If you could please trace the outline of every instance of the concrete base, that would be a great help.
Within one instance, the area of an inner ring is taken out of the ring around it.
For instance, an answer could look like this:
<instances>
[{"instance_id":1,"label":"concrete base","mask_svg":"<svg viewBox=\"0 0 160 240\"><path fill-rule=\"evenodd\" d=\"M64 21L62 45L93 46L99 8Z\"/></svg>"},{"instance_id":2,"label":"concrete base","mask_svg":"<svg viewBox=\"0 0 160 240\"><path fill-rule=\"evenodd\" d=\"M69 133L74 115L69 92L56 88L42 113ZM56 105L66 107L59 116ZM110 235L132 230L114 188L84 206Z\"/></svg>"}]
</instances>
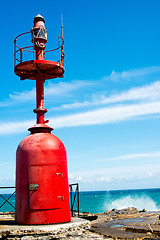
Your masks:
<instances>
[{"instance_id":1,"label":"concrete base","mask_svg":"<svg viewBox=\"0 0 160 240\"><path fill-rule=\"evenodd\" d=\"M16 225L14 220L10 216L3 218L2 218L0 214L0 239L53 239L57 238L57 235L68 234L72 232L78 230L76 229L83 231L84 230L90 229L90 221L75 217L70 220L72 221L68 223L58 224L38 225Z\"/></svg>"}]
</instances>

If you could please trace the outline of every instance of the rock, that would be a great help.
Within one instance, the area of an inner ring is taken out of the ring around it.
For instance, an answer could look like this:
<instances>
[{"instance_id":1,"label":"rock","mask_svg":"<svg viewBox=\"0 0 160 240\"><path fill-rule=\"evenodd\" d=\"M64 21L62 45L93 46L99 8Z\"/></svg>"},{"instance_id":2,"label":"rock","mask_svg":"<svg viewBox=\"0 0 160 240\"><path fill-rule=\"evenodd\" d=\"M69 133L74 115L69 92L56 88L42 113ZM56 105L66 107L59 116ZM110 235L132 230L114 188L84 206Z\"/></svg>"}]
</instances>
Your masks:
<instances>
[{"instance_id":1,"label":"rock","mask_svg":"<svg viewBox=\"0 0 160 240\"><path fill-rule=\"evenodd\" d=\"M116 209L112 209L112 210L109 214L113 215L118 214L134 214L139 212L137 208L133 207L127 207L129 208L125 208L120 210Z\"/></svg>"},{"instance_id":2,"label":"rock","mask_svg":"<svg viewBox=\"0 0 160 240\"><path fill-rule=\"evenodd\" d=\"M93 221L97 219L99 217L97 216L83 216L81 217L87 220L92 221Z\"/></svg>"},{"instance_id":3,"label":"rock","mask_svg":"<svg viewBox=\"0 0 160 240\"><path fill-rule=\"evenodd\" d=\"M110 211L113 212L117 213L119 210L115 208Z\"/></svg>"},{"instance_id":4,"label":"rock","mask_svg":"<svg viewBox=\"0 0 160 240\"><path fill-rule=\"evenodd\" d=\"M139 212L147 212L146 209L142 209L144 210L140 210Z\"/></svg>"},{"instance_id":5,"label":"rock","mask_svg":"<svg viewBox=\"0 0 160 240\"><path fill-rule=\"evenodd\" d=\"M80 214L84 215L88 215L86 216L90 215L90 212L83 212Z\"/></svg>"},{"instance_id":6,"label":"rock","mask_svg":"<svg viewBox=\"0 0 160 240\"><path fill-rule=\"evenodd\" d=\"M109 214L110 212L111 211L107 210L103 213L105 214Z\"/></svg>"}]
</instances>

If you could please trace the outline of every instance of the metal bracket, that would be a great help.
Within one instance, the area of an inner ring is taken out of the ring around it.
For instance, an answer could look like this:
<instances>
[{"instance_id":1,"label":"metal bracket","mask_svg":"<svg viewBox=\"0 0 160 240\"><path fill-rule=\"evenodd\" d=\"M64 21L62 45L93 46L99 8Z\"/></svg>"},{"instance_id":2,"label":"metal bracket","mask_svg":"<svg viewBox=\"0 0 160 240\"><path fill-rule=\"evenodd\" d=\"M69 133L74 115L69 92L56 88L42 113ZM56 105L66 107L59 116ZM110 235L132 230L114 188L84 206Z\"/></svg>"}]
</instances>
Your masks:
<instances>
[{"instance_id":1,"label":"metal bracket","mask_svg":"<svg viewBox=\"0 0 160 240\"><path fill-rule=\"evenodd\" d=\"M64 196L57 196L57 200L58 199L62 198L62 201L64 201Z\"/></svg>"},{"instance_id":2,"label":"metal bracket","mask_svg":"<svg viewBox=\"0 0 160 240\"><path fill-rule=\"evenodd\" d=\"M64 173L56 173L56 175L61 175L61 179L62 178L64 177L63 174Z\"/></svg>"},{"instance_id":3,"label":"metal bracket","mask_svg":"<svg viewBox=\"0 0 160 240\"><path fill-rule=\"evenodd\" d=\"M38 189L39 185L37 184L29 184L29 190L32 191L36 191Z\"/></svg>"}]
</instances>

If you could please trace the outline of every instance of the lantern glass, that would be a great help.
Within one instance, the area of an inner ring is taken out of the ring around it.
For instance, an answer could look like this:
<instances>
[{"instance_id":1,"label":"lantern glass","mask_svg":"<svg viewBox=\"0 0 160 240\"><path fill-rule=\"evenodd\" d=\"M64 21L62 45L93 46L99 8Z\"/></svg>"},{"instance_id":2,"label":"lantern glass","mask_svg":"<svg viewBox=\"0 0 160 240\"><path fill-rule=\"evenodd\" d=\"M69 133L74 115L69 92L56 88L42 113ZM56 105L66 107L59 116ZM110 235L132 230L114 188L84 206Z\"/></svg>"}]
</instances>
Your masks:
<instances>
[{"instance_id":1,"label":"lantern glass","mask_svg":"<svg viewBox=\"0 0 160 240\"><path fill-rule=\"evenodd\" d=\"M47 30L42 28L34 28L31 33L32 37L31 35L32 39L33 42L35 39L43 39L47 41Z\"/></svg>"}]
</instances>

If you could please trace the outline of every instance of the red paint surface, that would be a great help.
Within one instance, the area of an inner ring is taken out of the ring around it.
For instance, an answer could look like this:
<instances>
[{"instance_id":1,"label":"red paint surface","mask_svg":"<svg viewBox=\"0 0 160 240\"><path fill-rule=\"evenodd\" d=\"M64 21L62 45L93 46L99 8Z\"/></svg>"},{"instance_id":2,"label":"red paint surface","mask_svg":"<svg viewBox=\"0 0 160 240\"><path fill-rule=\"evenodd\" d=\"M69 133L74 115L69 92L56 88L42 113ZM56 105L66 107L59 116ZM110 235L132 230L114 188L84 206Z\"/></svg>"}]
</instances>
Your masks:
<instances>
[{"instance_id":1,"label":"red paint surface","mask_svg":"<svg viewBox=\"0 0 160 240\"><path fill-rule=\"evenodd\" d=\"M32 61L27 61L20 63L15 66L15 74L22 78L20 79L23 80L27 78L27 79L36 80L38 75L39 75L37 68L40 69L41 72L43 72L43 77L46 79L52 79L58 77L63 77L64 71L64 66L61 64L57 62L45 60L30 60Z\"/></svg>"},{"instance_id":2,"label":"red paint surface","mask_svg":"<svg viewBox=\"0 0 160 240\"><path fill-rule=\"evenodd\" d=\"M55 136L50 133L35 133L30 135L23 139L19 145L17 150L16 169L16 224L43 224L52 223L67 222L71 220L70 213L70 208L69 193L68 184L67 161L66 151L64 146L62 142ZM34 191L29 190L29 184L39 184L38 190Z\"/></svg>"}]
</instances>

